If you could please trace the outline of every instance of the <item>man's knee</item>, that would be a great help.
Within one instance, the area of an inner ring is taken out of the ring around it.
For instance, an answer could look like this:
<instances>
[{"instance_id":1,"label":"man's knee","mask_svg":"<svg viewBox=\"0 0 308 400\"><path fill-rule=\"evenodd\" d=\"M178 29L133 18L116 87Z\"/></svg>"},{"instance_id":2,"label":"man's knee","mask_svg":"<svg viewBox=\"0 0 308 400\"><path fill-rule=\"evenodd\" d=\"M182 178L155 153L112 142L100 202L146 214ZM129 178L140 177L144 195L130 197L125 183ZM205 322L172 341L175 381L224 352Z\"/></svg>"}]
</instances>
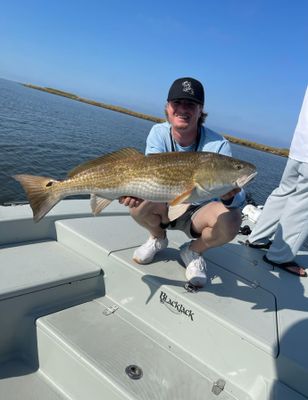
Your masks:
<instances>
[{"instance_id":1,"label":"man's knee","mask_svg":"<svg viewBox=\"0 0 308 400\"><path fill-rule=\"evenodd\" d=\"M226 240L230 241L231 240L236 236L239 231L241 223L241 211L238 209L231 209L233 210L229 210L228 214L225 215L225 217L222 222L222 226Z\"/></svg>"},{"instance_id":2,"label":"man's knee","mask_svg":"<svg viewBox=\"0 0 308 400\"><path fill-rule=\"evenodd\" d=\"M130 211L130 215L135 219L144 219L153 215L160 215L166 212L167 212L167 208L166 204L160 203L156 203L149 201L144 201L137 207L131 208Z\"/></svg>"}]
</instances>

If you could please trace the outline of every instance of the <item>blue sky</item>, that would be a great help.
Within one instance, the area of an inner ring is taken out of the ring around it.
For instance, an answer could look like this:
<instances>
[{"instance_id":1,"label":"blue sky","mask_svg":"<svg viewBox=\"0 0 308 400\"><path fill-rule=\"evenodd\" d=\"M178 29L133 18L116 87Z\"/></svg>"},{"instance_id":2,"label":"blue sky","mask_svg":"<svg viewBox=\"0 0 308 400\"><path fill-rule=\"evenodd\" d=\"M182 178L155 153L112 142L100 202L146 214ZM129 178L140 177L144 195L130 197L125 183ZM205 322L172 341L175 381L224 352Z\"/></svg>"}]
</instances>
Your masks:
<instances>
[{"instance_id":1,"label":"blue sky","mask_svg":"<svg viewBox=\"0 0 308 400\"><path fill-rule=\"evenodd\" d=\"M209 114L207 124L210 128L261 143L283 147L289 147L308 80L308 0L205 0L177 1L77 0L2 0L0 16L0 77L8 79L67 90L82 96L126 107L153 115L162 116L169 85L178 77L191 76L203 81L206 92L206 110Z\"/></svg>"}]
</instances>

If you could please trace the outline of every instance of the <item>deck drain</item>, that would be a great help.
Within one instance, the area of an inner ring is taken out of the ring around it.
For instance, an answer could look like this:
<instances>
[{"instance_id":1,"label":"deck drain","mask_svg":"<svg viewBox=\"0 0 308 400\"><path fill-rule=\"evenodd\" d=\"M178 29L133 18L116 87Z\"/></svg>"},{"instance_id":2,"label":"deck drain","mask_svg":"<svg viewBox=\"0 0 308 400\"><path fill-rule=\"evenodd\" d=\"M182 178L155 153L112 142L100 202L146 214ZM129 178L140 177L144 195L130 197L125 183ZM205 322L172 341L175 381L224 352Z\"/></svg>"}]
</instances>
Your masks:
<instances>
[{"instance_id":1,"label":"deck drain","mask_svg":"<svg viewBox=\"0 0 308 400\"><path fill-rule=\"evenodd\" d=\"M136 380L141 378L143 376L143 372L141 368L139 366L135 365L130 365L126 367L125 371L129 378Z\"/></svg>"}]
</instances>

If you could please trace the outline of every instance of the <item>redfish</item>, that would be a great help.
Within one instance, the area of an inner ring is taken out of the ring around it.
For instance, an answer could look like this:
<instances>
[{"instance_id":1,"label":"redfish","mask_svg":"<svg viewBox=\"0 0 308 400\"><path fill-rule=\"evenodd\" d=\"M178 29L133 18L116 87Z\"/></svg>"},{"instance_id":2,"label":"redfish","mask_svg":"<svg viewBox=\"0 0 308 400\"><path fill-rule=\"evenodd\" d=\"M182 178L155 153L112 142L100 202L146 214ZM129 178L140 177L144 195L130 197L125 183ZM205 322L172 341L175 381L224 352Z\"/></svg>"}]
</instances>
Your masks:
<instances>
[{"instance_id":1,"label":"redfish","mask_svg":"<svg viewBox=\"0 0 308 400\"><path fill-rule=\"evenodd\" d=\"M241 188L249 182L256 174L256 169L253 164L230 157L210 152L183 152L161 153L146 156L132 148L125 148L86 162L78 166L69 173L67 179L61 181L48 177L28 175L15 175L14 178L21 183L26 193L33 212L34 221L38 222L42 218L61 200L67 196L85 194L91 194L91 206L93 214L97 214L112 201L123 196L131 196L155 202L166 202L172 206L184 203L192 203L219 197L236 188Z\"/></svg>"}]
</instances>

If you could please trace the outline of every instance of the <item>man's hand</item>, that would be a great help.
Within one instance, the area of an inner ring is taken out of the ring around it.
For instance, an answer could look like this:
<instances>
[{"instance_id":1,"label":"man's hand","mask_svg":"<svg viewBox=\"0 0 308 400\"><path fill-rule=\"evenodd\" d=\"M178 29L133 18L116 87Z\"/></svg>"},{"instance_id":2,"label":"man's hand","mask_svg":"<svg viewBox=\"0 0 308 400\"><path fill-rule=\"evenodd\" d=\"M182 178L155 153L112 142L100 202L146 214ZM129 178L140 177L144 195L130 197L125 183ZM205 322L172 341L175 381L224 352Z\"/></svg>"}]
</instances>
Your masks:
<instances>
[{"instance_id":1,"label":"man's hand","mask_svg":"<svg viewBox=\"0 0 308 400\"><path fill-rule=\"evenodd\" d=\"M226 194L222 196L221 197L222 200L227 201L233 198L236 194L240 192L242 190L239 188L235 188L237 189L234 189Z\"/></svg>"},{"instance_id":2,"label":"man's hand","mask_svg":"<svg viewBox=\"0 0 308 400\"><path fill-rule=\"evenodd\" d=\"M123 196L119 198L119 203L124 205L130 208L138 207L143 201L144 200L134 197L127 196Z\"/></svg>"}]
</instances>

